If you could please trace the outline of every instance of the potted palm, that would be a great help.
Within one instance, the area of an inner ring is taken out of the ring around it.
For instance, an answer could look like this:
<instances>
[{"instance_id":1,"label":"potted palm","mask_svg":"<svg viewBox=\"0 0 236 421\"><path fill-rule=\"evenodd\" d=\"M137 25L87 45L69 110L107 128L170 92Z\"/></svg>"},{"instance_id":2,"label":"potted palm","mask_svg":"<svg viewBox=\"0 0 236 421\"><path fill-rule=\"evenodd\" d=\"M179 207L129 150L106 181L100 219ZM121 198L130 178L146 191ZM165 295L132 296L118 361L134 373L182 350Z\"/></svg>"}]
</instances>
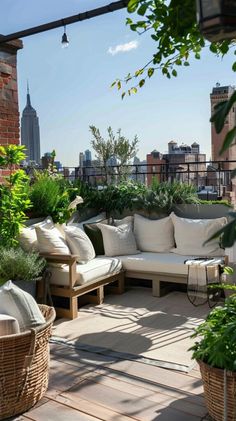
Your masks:
<instances>
[{"instance_id":1,"label":"potted palm","mask_svg":"<svg viewBox=\"0 0 236 421\"><path fill-rule=\"evenodd\" d=\"M45 259L41 257L36 253L31 253L23 251L20 247L10 248L5 248L1 247L0 250L0 285L8 281L8 280L12 280L17 285L21 288L28 292L34 297L36 297L36 281L41 280L42 276L46 263Z\"/></svg>"},{"instance_id":2,"label":"potted palm","mask_svg":"<svg viewBox=\"0 0 236 421\"><path fill-rule=\"evenodd\" d=\"M202 377L207 408L211 417L216 421L236 420L236 406L235 402L236 386L236 295L234 294L227 298L223 306L215 307L209 314L204 322L196 328L192 337L198 338L191 350L193 351L193 358L196 359L199 365Z\"/></svg>"}]
</instances>

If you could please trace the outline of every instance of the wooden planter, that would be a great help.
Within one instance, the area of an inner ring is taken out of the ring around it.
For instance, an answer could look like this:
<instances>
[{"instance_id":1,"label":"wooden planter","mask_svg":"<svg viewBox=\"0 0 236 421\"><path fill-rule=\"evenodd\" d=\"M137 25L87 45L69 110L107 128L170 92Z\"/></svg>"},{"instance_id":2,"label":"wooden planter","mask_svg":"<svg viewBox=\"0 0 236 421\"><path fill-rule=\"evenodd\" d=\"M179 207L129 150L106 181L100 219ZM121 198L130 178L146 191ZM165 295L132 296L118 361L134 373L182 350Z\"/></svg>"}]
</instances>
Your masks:
<instances>
[{"instance_id":1,"label":"wooden planter","mask_svg":"<svg viewBox=\"0 0 236 421\"><path fill-rule=\"evenodd\" d=\"M224 421L224 370L212 367L206 364L201 361L198 361L198 365L199 364L203 382L205 399L207 408L210 415L214 421ZM227 371L227 381L226 379L227 387L227 421L236 421L236 372Z\"/></svg>"}]
</instances>

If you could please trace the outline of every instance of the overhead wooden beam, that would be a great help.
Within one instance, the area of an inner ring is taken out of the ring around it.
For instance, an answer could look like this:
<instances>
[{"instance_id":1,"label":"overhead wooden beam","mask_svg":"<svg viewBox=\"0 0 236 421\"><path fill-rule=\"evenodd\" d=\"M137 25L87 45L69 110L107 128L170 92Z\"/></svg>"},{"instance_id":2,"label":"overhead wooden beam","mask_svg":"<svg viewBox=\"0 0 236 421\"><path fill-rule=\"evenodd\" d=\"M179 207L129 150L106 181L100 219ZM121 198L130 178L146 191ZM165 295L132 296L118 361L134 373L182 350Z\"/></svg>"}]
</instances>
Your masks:
<instances>
[{"instance_id":1,"label":"overhead wooden beam","mask_svg":"<svg viewBox=\"0 0 236 421\"><path fill-rule=\"evenodd\" d=\"M81 13L54 21L34 27L6 35L0 35L0 44L20 38L21 38L47 31L53 29L67 25L73 24L73 23L93 18L102 15L119 10L123 8L127 7L129 0L120 0L115 2L114 2L104 6L94 9Z\"/></svg>"}]
</instances>

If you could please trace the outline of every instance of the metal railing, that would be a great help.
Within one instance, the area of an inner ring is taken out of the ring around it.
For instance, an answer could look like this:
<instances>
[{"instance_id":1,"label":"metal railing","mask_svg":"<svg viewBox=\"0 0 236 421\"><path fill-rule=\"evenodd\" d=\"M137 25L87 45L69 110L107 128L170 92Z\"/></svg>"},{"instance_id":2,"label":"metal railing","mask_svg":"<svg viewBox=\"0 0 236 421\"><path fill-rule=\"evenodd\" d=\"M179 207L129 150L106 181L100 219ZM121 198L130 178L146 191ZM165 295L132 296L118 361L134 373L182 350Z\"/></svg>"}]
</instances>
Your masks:
<instances>
[{"instance_id":1,"label":"metal railing","mask_svg":"<svg viewBox=\"0 0 236 421\"><path fill-rule=\"evenodd\" d=\"M65 179L72 180L80 179L82 181L92 185L101 185L113 183L117 183L122 179L131 179L149 185L151 184L153 177L162 182L166 181L171 182L177 181L195 185L198 190L205 190L209 197L209 188L219 196L225 195L226 191L232 191L232 186L231 173L236 166L236 161L197 161L173 163L165 163L125 165L126 166L114 165L105 167L97 165L93 165L85 167L64 167L58 172L62 173Z\"/></svg>"}]
</instances>

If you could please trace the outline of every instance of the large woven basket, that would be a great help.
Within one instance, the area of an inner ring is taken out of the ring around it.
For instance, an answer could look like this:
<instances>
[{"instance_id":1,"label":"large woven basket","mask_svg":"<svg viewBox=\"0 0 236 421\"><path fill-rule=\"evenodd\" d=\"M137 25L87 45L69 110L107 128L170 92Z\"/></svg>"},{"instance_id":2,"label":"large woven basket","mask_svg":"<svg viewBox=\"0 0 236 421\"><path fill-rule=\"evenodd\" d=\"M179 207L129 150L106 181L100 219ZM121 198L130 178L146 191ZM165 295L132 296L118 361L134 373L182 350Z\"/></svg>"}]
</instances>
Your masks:
<instances>
[{"instance_id":1,"label":"large woven basket","mask_svg":"<svg viewBox=\"0 0 236 421\"><path fill-rule=\"evenodd\" d=\"M202 377L204 389L204 393L207 407L209 414L214 421L224 421L224 370L212 367L206 364L201 361L198 361ZM226 375L227 393L227 421L236 421L236 372L227 371Z\"/></svg>"},{"instance_id":2,"label":"large woven basket","mask_svg":"<svg viewBox=\"0 0 236 421\"><path fill-rule=\"evenodd\" d=\"M48 385L49 357L49 338L51 334L52 324L55 318L55 311L53 307L49 307L45 305L39 305L40 309L46 320L45 324L22 333L0 337L0 419L2 419L22 413L31 407L42 397L46 390Z\"/></svg>"}]
</instances>

